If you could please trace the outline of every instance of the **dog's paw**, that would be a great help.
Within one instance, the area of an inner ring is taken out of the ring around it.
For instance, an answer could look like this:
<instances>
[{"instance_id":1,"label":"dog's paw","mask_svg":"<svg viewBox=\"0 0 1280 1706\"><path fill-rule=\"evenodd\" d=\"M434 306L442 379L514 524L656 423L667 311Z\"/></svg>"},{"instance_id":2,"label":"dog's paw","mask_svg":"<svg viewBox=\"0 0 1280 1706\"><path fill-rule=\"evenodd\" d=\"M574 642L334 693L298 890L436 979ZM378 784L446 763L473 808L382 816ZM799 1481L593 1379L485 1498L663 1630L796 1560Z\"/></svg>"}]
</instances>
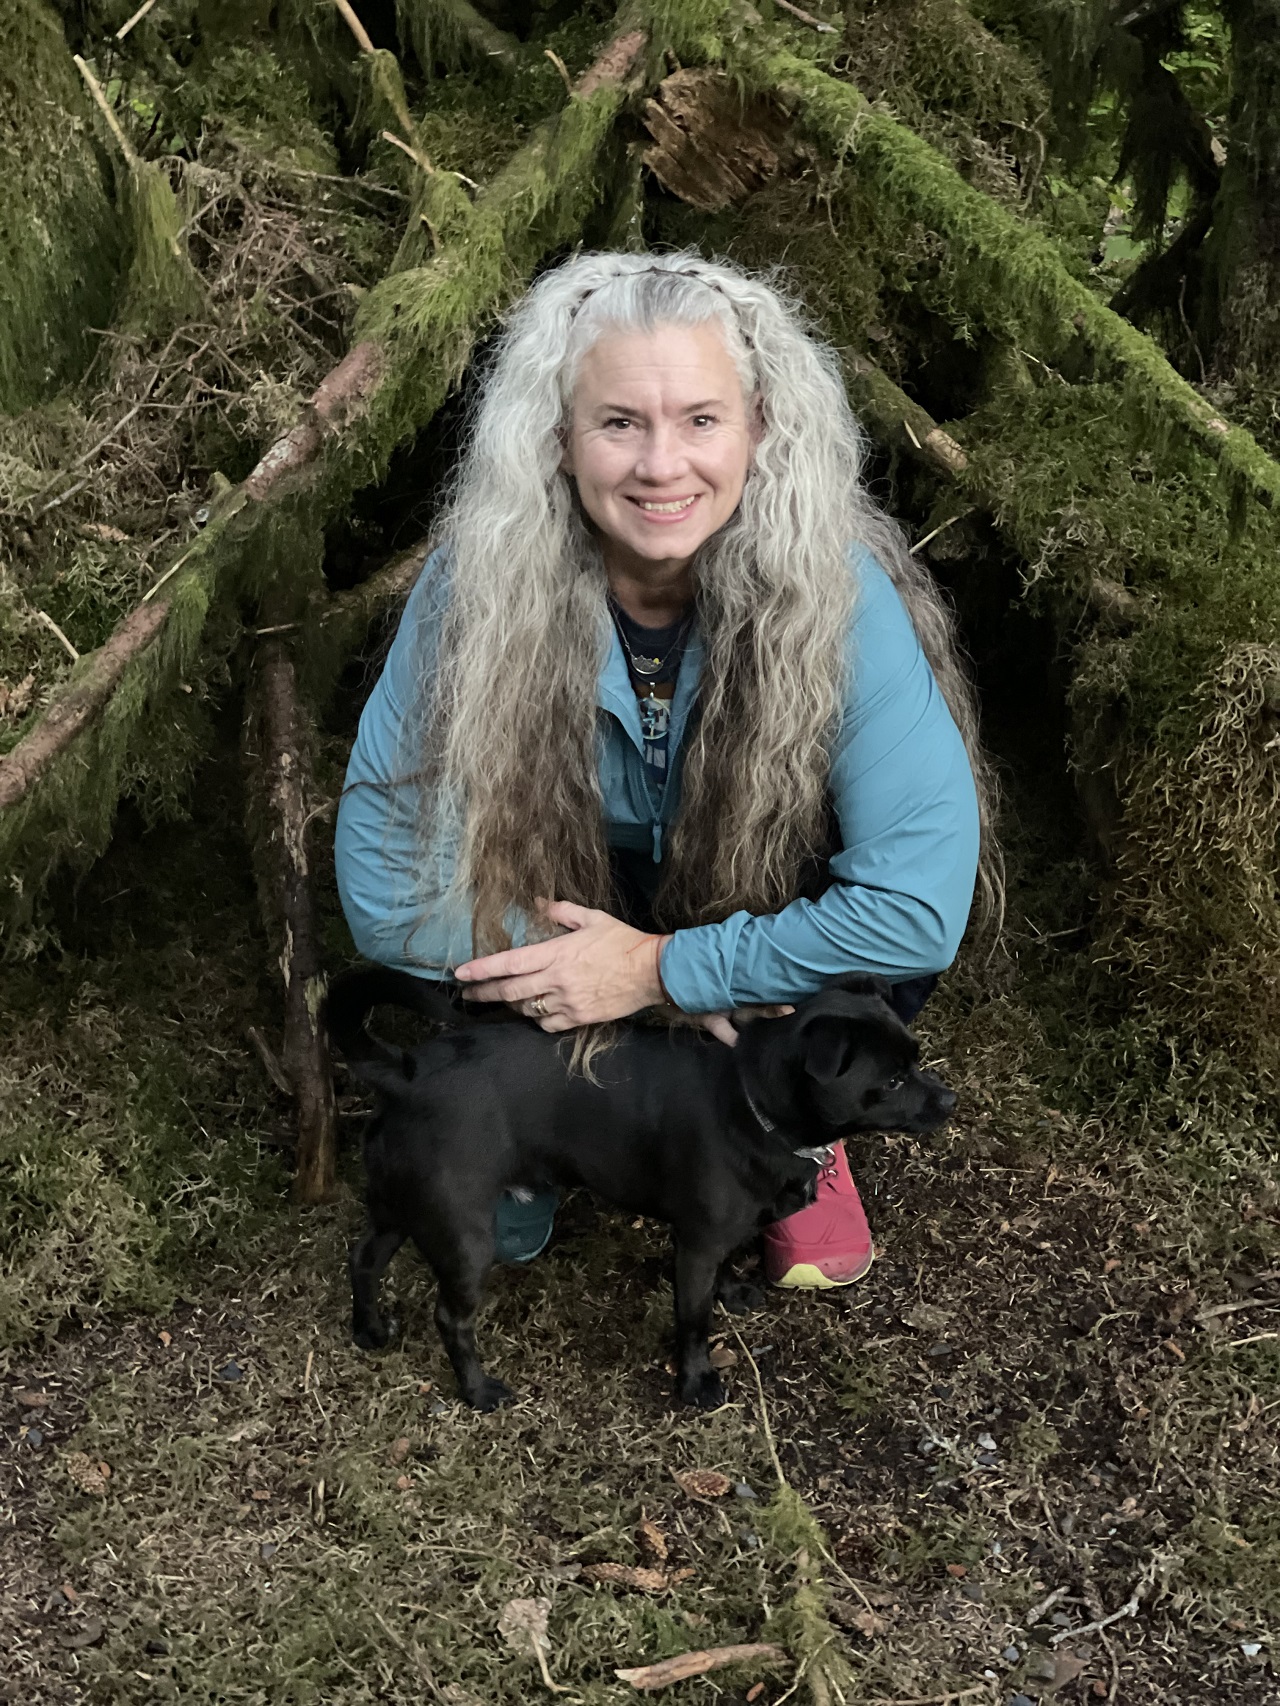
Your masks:
<instances>
[{"instance_id":1,"label":"dog's paw","mask_svg":"<svg viewBox=\"0 0 1280 1706\"><path fill-rule=\"evenodd\" d=\"M765 1307L766 1297L762 1288L745 1280L730 1279L720 1282L717 1291L717 1299L729 1313L740 1316Z\"/></svg>"},{"instance_id":2,"label":"dog's paw","mask_svg":"<svg viewBox=\"0 0 1280 1706\"><path fill-rule=\"evenodd\" d=\"M682 1402L706 1410L717 1409L726 1402L725 1389L718 1374L714 1370L708 1369L698 1374L681 1377L678 1387L679 1396Z\"/></svg>"},{"instance_id":3,"label":"dog's paw","mask_svg":"<svg viewBox=\"0 0 1280 1706\"><path fill-rule=\"evenodd\" d=\"M474 1409L483 1413L490 1413L502 1406L515 1401L515 1393L502 1381L494 1377L486 1376L464 1394L466 1402Z\"/></svg>"},{"instance_id":4,"label":"dog's paw","mask_svg":"<svg viewBox=\"0 0 1280 1706\"><path fill-rule=\"evenodd\" d=\"M399 1322L395 1316L388 1316L372 1322L367 1321L353 1328L353 1341L360 1349L371 1352L385 1349L391 1341L399 1336Z\"/></svg>"}]
</instances>

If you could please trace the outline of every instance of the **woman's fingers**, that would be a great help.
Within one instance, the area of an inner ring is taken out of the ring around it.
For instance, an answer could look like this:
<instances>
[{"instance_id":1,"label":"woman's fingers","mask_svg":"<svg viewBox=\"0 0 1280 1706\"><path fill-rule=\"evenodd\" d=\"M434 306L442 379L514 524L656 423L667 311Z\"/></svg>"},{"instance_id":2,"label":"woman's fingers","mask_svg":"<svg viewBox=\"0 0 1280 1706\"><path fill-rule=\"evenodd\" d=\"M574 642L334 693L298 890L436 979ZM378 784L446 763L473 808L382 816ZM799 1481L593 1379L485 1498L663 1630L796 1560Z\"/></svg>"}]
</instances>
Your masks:
<instances>
[{"instance_id":1,"label":"woman's fingers","mask_svg":"<svg viewBox=\"0 0 1280 1706\"><path fill-rule=\"evenodd\" d=\"M550 1002L556 992L551 986L551 974L547 972L520 977L510 977L487 981L481 984L468 986L465 999L481 1001L499 1001L514 1005L531 1002L541 998Z\"/></svg>"},{"instance_id":2,"label":"woman's fingers","mask_svg":"<svg viewBox=\"0 0 1280 1706\"><path fill-rule=\"evenodd\" d=\"M544 971L555 962L555 942L542 942L474 959L456 967L454 974L458 981L469 986L490 987L500 980L527 976ZM494 996L484 995L479 999L505 999L503 995Z\"/></svg>"},{"instance_id":3,"label":"woman's fingers","mask_svg":"<svg viewBox=\"0 0 1280 1706\"><path fill-rule=\"evenodd\" d=\"M551 900L538 903L545 916L552 922L564 928L573 930L581 928L598 918L610 916L599 911L572 903Z\"/></svg>"},{"instance_id":4,"label":"woman's fingers","mask_svg":"<svg viewBox=\"0 0 1280 1706\"><path fill-rule=\"evenodd\" d=\"M705 1030L729 1047L735 1047L738 1040L738 1032L727 1015L711 1013L698 1016L697 1023Z\"/></svg>"}]
</instances>

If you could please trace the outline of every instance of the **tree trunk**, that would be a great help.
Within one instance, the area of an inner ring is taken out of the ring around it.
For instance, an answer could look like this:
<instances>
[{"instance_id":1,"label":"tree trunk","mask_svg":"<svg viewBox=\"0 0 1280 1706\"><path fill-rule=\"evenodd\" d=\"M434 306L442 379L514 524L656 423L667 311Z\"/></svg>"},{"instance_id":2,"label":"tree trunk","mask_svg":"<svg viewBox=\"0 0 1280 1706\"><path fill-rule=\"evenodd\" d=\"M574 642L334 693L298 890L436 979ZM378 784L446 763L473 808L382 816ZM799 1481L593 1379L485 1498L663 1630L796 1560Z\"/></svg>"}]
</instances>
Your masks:
<instances>
[{"instance_id":1,"label":"tree trunk","mask_svg":"<svg viewBox=\"0 0 1280 1706\"><path fill-rule=\"evenodd\" d=\"M330 1199L336 1180L336 1116L328 1041L320 1015L326 985L306 845L308 827L314 814L309 758L309 729L299 701L293 661L281 637L265 637L255 657L247 711L245 749L249 772L250 825L267 928L279 940L279 963L285 990L283 1066L297 1105L297 1142L294 1193L301 1203L318 1203Z\"/></svg>"},{"instance_id":2,"label":"tree trunk","mask_svg":"<svg viewBox=\"0 0 1280 1706\"><path fill-rule=\"evenodd\" d=\"M1207 334L1216 373L1225 380L1239 375L1246 385L1280 386L1280 0L1224 0L1230 26L1232 91L1227 159L1214 209L1214 225L1208 246Z\"/></svg>"}]
</instances>

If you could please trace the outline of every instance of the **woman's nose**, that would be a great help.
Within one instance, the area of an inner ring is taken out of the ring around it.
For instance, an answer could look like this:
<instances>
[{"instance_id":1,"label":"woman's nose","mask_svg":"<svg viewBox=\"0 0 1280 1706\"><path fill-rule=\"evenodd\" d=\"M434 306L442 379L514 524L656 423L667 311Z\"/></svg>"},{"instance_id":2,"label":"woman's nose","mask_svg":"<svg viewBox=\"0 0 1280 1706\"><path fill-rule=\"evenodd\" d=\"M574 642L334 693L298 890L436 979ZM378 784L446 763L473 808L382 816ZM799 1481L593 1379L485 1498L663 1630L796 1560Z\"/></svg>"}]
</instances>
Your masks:
<instances>
[{"instance_id":1,"label":"woman's nose","mask_svg":"<svg viewBox=\"0 0 1280 1706\"><path fill-rule=\"evenodd\" d=\"M678 431L674 426L658 424L646 436L635 469L637 476L654 483L667 482L687 471L688 459Z\"/></svg>"}]
</instances>

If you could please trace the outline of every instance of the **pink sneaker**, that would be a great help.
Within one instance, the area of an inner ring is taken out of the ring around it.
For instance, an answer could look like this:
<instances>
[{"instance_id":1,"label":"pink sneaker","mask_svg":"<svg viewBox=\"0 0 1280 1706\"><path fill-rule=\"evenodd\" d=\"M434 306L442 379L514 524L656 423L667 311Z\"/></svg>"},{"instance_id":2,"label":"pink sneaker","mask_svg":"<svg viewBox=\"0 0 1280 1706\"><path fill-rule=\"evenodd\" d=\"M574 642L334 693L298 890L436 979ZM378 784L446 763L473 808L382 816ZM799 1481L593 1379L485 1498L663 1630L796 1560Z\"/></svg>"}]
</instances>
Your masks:
<instances>
[{"instance_id":1,"label":"pink sneaker","mask_svg":"<svg viewBox=\"0 0 1280 1706\"><path fill-rule=\"evenodd\" d=\"M866 1274L875 1256L870 1231L856 1187L851 1177L842 1142L835 1145L831 1162L818 1174L816 1199L811 1205L764 1228L764 1268L770 1283L787 1288L824 1289L850 1284Z\"/></svg>"}]
</instances>

